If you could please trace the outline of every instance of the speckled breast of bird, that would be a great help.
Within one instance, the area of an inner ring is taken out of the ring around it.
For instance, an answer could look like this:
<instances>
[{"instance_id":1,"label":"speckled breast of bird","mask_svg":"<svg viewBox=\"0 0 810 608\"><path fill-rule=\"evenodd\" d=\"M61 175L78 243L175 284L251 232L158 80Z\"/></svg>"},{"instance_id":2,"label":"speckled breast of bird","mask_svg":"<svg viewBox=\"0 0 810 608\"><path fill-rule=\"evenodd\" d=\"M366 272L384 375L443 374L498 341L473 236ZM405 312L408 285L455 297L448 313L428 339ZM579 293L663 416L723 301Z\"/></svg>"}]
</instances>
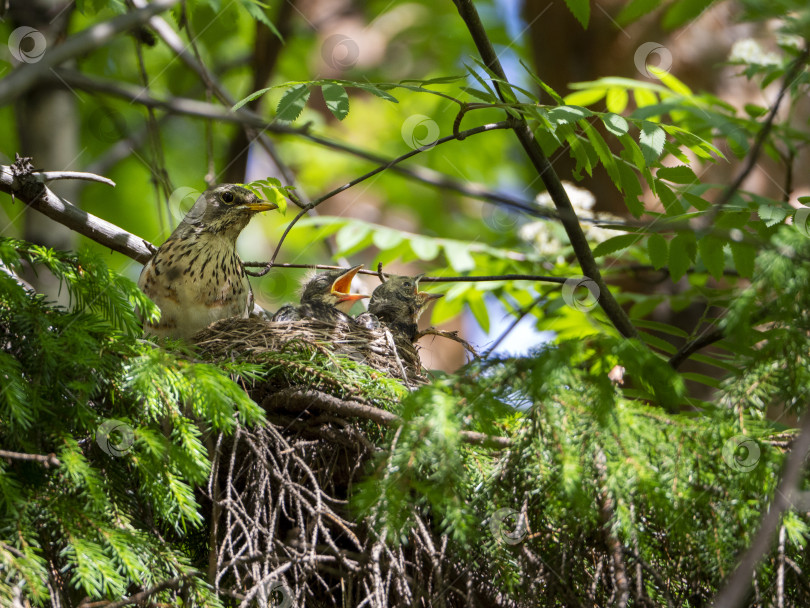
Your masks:
<instances>
[{"instance_id":1,"label":"speckled breast of bird","mask_svg":"<svg viewBox=\"0 0 810 608\"><path fill-rule=\"evenodd\" d=\"M161 320L155 325L146 324L145 331L152 335L188 338L214 321L234 316L245 317L249 311L251 297L250 286L231 242L217 234L203 233L192 239L168 239L144 269L139 282L142 289L161 309Z\"/></svg>"}]
</instances>

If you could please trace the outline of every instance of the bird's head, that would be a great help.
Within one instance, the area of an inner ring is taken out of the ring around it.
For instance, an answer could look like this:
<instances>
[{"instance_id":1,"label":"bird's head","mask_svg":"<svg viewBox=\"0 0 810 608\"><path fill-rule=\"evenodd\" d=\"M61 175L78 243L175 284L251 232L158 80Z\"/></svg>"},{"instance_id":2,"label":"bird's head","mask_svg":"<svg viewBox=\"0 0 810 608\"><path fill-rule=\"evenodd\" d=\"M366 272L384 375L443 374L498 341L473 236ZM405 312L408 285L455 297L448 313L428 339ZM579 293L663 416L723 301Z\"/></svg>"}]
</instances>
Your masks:
<instances>
[{"instance_id":1,"label":"bird's head","mask_svg":"<svg viewBox=\"0 0 810 608\"><path fill-rule=\"evenodd\" d=\"M392 275L373 291L368 310L382 320L397 321L409 321L416 322L427 307L429 303L443 296L442 295L419 291L419 280L425 275L421 274L414 277Z\"/></svg>"},{"instance_id":2,"label":"bird's head","mask_svg":"<svg viewBox=\"0 0 810 608\"><path fill-rule=\"evenodd\" d=\"M317 303L333 306L342 312L348 313L355 301L369 297L365 294L349 294L352 280L363 265L361 264L346 270L332 270L316 275L305 284L301 299L301 304L313 304Z\"/></svg>"},{"instance_id":3,"label":"bird's head","mask_svg":"<svg viewBox=\"0 0 810 608\"><path fill-rule=\"evenodd\" d=\"M235 241L255 213L275 209L277 205L261 199L251 191L243 186L232 184L221 184L205 192L200 196L181 222L177 230L183 232L209 233L218 234Z\"/></svg>"}]
</instances>

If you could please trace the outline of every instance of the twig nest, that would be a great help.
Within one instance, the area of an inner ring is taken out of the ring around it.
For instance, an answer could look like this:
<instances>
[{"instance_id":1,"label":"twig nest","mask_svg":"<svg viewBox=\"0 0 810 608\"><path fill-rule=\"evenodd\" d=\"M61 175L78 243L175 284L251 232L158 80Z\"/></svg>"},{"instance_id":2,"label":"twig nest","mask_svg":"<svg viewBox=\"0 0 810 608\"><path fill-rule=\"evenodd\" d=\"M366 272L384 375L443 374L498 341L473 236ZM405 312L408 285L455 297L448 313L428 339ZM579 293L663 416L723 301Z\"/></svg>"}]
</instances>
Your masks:
<instances>
[{"instance_id":1,"label":"twig nest","mask_svg":"<svg viewBox=\"0 0 810 608\"><path fill-rule=\"evenodd\" d=\"M405 382L409 385L425 383L426 379L416 347L406 340L396 340L387 329L369 329L353 323L343 322L334 323L320 319L308 318L294 321L274 322L256 317L224 319L214 323L199 332L192 338L203 355L215 360L226 360L238 356L249 360L260 359L262 353L314 349L346 356Z\"/></svg>"}]
</instances>

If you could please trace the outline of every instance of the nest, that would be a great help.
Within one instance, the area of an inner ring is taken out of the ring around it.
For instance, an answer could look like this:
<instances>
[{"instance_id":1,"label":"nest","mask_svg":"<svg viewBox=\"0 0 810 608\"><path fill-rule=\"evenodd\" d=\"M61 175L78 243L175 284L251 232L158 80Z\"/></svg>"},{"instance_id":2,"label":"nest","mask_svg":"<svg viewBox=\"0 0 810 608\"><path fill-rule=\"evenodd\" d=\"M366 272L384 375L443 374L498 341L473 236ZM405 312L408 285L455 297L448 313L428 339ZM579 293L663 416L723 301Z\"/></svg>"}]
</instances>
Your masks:
<instances>
[{"instance_id":1,"label":"nest","mask_svg":"<svg viewBox=\"0 0 810 608\"><path fill-rule=\"evenodd\" d=\"M407 385L422 384L427 381L416 347L406 340L396 339L387 329L369 329L355 324L330 322L312 318L286 322L273 322L256 317L225 319L214 323L194 336L194 341L202 355L213 360L229 360L236 356L249 360L260 360L263 353L274 352L304 351L313 349L345 356L369 366L403 382Z\"/></svg>"},{"instance_id":2,"label":"nest","mask_svg":"<svg viewBox=\"0 0 810 608\"><path fill-rule=\"evenodd\" d=\"M399 400L411 389L427 381L417 350L410 342L396 341L388 330L372 330L352 324L311 319L275 323L260 318L232 319L218 321L194 336L200 356L215 361L242 360L257 364L265 371L242 385L266 413L265 423L254 427L237 426L235 434L214 437L211 477L202 494L210 512L205 549L209 557L194 566L208 567L215 593L229 597L235 607L262 606L308 608L410 608L496 606L513 607L497 601L498 591L477 567L453 556L448 536L436 527L428 510L414 514L412 527L392 535L408 541L391 544L392 531L378 528L377 507L362 514L349 506L356 487L374 464L384 462L387 427L398 423Z\"/></svg>"}]
</instances>

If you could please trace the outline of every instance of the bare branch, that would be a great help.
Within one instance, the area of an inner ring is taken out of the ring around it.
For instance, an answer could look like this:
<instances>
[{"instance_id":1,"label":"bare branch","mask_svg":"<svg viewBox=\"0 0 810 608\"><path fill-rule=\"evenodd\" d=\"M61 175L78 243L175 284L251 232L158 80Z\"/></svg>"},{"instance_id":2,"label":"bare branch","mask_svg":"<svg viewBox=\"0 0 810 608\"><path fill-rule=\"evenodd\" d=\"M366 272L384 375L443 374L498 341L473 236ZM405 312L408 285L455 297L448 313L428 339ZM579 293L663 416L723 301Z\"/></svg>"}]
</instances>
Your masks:
<instances>
[{"instance_id":1,"label":"bare branch","mask_svg":"<svg viewBox=\"0 0 810 608\"><path fill-rule=\"evenodd\" d=\"M56 195L39 180L36 174L15 175L11 166L0 165L0 190L9 194L54 220L112 250L119 252L141 263L145 263L151 258L154 248L148 241L128 232L109 222L86 212L68 201Z\"/></svg>"},{"instance_id":2,"label":"bare branch","mask_svg":"<svg viewBox=\"0 0 810 608\"><path fill-rule=\"evenodd\" d=\"M47 468L51 466L57 467L61 464L58 458L53 454L44 455L14 452L5 450L0 450L0 458L5 458L11 460L30 461L42 463Z\"/></svg>"},{"instance_id":3,"label":"bare branch","mask_svg":"<svg viewBox=\"0 0 810 608\"><path fill-rule=\"evenodd\" d=\"M354 401L343 400L317 390L291 387L277 392L267 396L261 404L265 410L272 411L281 407L296 411L302 411L312 407L318 410L346 416L364 418L388 426L393 426L401 421L397 415L390 412ZM512 443L510 439L506 437L489 436L483 433L470 431L461 431L460 436L467 443L499 448L508 448Z\"/></svg>"},{"instance_id":4,"label":"bare branch","mask_svg":"<svg viewBox=\"0 0 810 608\"><path fill-rule=\"evenodd\" d=\"M115 182L108 178L88 172L66 171L49 171L33 173L45 182L60 180L82 180L103 183L115 187Z\"/></svg>"}]
</instances>

